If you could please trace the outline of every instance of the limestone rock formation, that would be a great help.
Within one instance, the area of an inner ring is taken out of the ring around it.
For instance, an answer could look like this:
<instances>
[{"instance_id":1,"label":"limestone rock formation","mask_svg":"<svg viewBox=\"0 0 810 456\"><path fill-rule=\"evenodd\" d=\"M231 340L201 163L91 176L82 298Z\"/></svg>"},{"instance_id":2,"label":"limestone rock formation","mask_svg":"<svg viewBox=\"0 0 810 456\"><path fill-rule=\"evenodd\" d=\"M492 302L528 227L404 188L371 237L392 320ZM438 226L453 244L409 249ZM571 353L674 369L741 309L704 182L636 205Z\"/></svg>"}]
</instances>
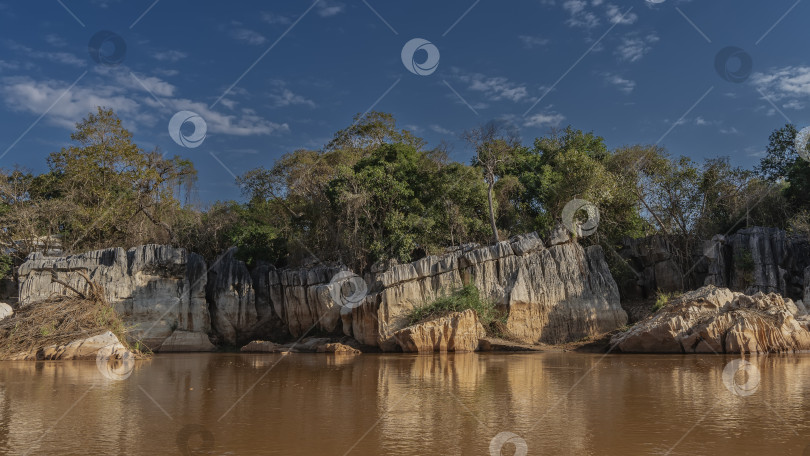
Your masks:
<instances>
[{"instance_id":1,"label":"limestone rock formation","mask_svg":"<svg viewBox=\"0 0 810 456\"><path fill-rule=\"evenodd\" d=\"M483 297L494 301L507 315L507 329L518 339L525 342L561 343L606 332L624 325L628 317L620 306L618 289L609 271L601 247L593 246L585 249L576 243L565 243L547 248L537 234L531 233L489 246L458 250L439 256L430 256L412 263L395 266L375 276L373 291L360 306L352 310L351 334L362 343L391 351L398 347L393 333L407 326L408 316L414 308L428 303L468 283L477 287Z\"/></svg>"},{"instance_id":2,"label":"limestone rock formation","mask_svg":"<svg viewBox=\"0 0 810 456\"><path fill-rule=\"evenodd\" d=\"M156 351L175 329L206 334L211 330L208 305L205 299L206 267L202 257L182 249L159 245L144 245L126 251L120 248L112 248L63 257L48 257L38 253L33 254L19 267L20 297L21 305L42 300L53 294L70 294L63 286L51 280L53 276L80 290L86 289L87 283L76 271L85 271L91 279L104 287L108 301L112 303L127 325L133 327L129 336Z\"/></svg>"},{"instance_id":3,"label":"limestone rock formation","mask_svg":"<svg viewBox=\"0 0 810 456\"><path fill-rule=\"evenodd\" d=\"M258 316L256 308L256 296L251 275L245 263L235 258L236 248L230 248L217 259L208 271L208 281L206 287L206 296L209 302L214 303L212 307L212 326L227 344L234 344L250 337L253 332L258 321Z\"/></svg>"},{"instance_id":4,"label":"limestone rock formation","mask_svg":"<svg viewBox=\"0 0 810 456\"><path fill-rule=\"evenodd\" d=\"M614 336L610 342L619 350L625 352L660 353L774 353L810 350L810 319L802 314L793 302L774 293L766 294L759 292L751 296L712 286L707 286L687 293L673 300L656 313L627 331Z\"/></svg>"},{"instance_id":5,"label":"limestone rock formation","mask_svg":"<svg viewBox=\"0 0 810 456\"><path fill-rule=\"evenodd\" d=\"M64 345L56 345L45 347L37 347L30 350L11 357L10 360L22 360L31 361L50 360L94 360L98 359L100 350L102 355L108 358L121 358L125 356L131 357L132 355L120 342L116 336L111 332L107 332L94 336L88 338L76 340Z\"/></svg>"},{"instance_id":6,"label":"limestone rock formation","mask_svg":"<svg viewBox=\"0 0 810 456\"><path fill-rule=\"evenodd\" d=\"M806 237L788 235L785 231L774 228L758 227L748 227L729 235L716 235L707 240L692 245L684 239L674 238L670 239L658 235L640 239L626 239L620 254L638 275L633 284L621 283L622 295L628 298L653 296L657 291L676 291L696 288L703 285L712 285L750 294L758 292L769 293L774 292L793 299L803 299L806 284L805 269L810 267L810 242ZM683 259L674 253L679 250L690 250Z\"/></svg>"},{"instance_id":7,"label":"limestone rock formation","mask_svg":"<svg viewBox=\"0 0 810 456\"><path fill-rule=\"evenodd\" d=\"M34 253L19 269L21 303L43 300L53 293L66 293L62 286L52 282L52 274L78 288L86 286L76 271L86 271L92 280L105 287L108 299L134 329L133 336L155 351L210 349L204 337L186 333L215 334L217 343L238 344L254 339L272 339L279 331L298 339L311 331L334 338L348 336L365 345L392 351L399 349L394 334L407 326L411 311L469 283L475 286L484 298L492 300L507 317L507 329L522 342L560 343L603 333L624 325L628 317L619 305L619 291L609 271L600 246L584 247L570 241L548 247L534 232L489 246L465 245L406 264L388 263L374 268L363 278L339 265L319 265L296 269L280 269L260 264L251 271L228 249L208 270L201 256L168 246L146 245L128 250L108 249L64 257L47 257Z\"/></svg>"},{"instance_id":8,"label":"limestone rock formation","mask_svg":"<svg viewBox=\"0 0 810 456\"><path fill-rule=\"evenodd\" d=\"M479 339L487 336L474 311L469 309L462 312L454 312L446 316L404 328L394 333L394 337L401 348L403 352L431 353L436 352L471 352L477 350L479 345Z\"/></svg>"}]
</instances>

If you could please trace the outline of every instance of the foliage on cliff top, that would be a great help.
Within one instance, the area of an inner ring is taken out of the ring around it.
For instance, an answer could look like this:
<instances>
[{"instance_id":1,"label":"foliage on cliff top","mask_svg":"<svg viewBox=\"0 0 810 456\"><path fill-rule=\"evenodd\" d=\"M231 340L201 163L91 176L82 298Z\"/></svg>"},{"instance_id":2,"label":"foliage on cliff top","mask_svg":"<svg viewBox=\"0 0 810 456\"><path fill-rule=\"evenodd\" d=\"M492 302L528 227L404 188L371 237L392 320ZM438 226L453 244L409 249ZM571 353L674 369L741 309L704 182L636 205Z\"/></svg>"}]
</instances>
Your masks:
<instances>
[{"instance_id":1,"label":"foliage on cliff top","mask_svg":"<svg viewBox=\"0 0 810 456\"><path fill-rule=\"evenodd\" d=\"M15 310L15 314L0 321L0 359L5 359L11 356L37 348L64 344L80 339L91 337L110 330L123 345L130 349L126 341L126 328L122 320L105 298L103 287L89 280L85 275L88 282L87 292L81 292L62 282L75 296L55 295L46 300L22 306Z\"/></svg>"},{"instance_id":2,"label":"foliage on cliff top","mask_svg":"<svg viewBox=\"0 0 810 456\"><path fill-rule=\"evenodd\" d=\"M409 316L409 325L413 325L445 316L453 312L461 312L470 309L476 312L481 323L489 331L493 324L503 319L502 315L496 308L494 303L490 300L481 298L479 291L474 285L466 285L423 306L417 307L413 309Z\"/></svg>"}]
</instances>

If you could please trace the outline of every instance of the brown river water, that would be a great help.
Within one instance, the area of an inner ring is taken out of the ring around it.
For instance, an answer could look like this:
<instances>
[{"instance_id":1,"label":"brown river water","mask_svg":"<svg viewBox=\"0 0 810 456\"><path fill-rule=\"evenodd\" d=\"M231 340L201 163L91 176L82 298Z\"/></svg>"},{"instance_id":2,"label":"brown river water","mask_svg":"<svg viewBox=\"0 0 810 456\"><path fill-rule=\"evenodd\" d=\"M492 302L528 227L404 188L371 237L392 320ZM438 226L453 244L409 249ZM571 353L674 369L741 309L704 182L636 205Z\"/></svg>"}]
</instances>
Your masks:
<instances>
[{"instance_id":1,"label":"brown river water","mask_svg":"<svg viewBox=\"0 0 810 456\"><path fill-rule=\"evenodd\" d=\"M750 364L741 364L739 357L709 356L610 355L567 353L423 355L369 354L354 357L323 354L168 354L137 362L130 373L104 376L95 362L0 362L0 454L124 454L131 455L194 454L231 455L516 455L725 454L810 454L810 355L749 358Z\"/></svg>"}]
</instances>

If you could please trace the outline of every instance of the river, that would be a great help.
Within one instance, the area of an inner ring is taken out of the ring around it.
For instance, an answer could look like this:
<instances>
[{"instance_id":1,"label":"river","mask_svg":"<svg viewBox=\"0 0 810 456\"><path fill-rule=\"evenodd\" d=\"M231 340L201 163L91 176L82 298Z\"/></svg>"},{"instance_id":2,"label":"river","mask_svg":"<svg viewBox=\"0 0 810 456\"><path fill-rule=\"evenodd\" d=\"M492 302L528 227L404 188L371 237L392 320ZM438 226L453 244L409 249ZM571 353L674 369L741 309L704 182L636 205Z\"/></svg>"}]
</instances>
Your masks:
<instances>
[{"instance_id":1,"label":"river","mask_svg":"<svg viewBox=\"0 0 810 456\"><path fill-rule=\"evenodd\" d=\"M322 354L165 354L140 362L122 375L111 375L94 362L0 362L0 453L5 454L111 454L144 455L180 454L275 455L495 455L728 454L803 454L810 442L810 355L758 357L743 365L738 357L706 356L611 355L564 353L501 354L501 353L425 356L389 354L342 356Z\"/></svg>"}]
</instances>

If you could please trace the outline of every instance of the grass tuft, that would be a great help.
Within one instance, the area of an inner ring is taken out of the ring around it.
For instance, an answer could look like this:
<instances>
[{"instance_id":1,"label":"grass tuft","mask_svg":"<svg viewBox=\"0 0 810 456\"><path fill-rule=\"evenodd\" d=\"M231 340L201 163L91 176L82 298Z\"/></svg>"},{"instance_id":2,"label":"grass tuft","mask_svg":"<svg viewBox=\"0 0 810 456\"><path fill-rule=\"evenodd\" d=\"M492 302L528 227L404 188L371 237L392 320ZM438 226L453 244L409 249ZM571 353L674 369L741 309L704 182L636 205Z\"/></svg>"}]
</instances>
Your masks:
<instances>
[{"instance_id":1,"label":"grass tuft","mask_svg":"<svg viewBox=\"0 0 810 456\"><path fill-rule=\"evenodd\" d=\"M475 311L481 323L489 331L496 322L505 323L506 316L501 314L491 300L482 299L478 290L474 285L467 285L420 307L414 308L409 317L409 325L413 325L445 316L453 312L461 312L468 309Z\"/></svg>"}]
</instances>

